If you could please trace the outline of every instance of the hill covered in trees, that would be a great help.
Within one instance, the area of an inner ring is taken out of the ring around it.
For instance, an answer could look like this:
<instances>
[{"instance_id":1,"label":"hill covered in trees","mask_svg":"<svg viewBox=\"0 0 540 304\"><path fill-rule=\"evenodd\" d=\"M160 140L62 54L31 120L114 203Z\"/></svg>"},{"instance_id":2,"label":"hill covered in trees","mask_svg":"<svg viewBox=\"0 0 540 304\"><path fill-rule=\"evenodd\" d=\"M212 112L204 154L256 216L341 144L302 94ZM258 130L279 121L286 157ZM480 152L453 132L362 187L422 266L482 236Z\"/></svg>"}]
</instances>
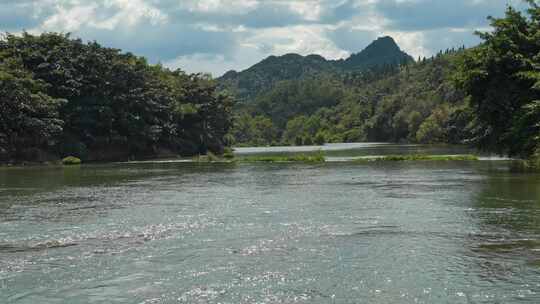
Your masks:
<instances>
[{"instance_id":1,"label":"hill covered in trees","mask_svg":"<svg viewBox=\"0 0 540 304\"><path fill-rule=\"evenodd\" d=\"M256 145L271 145L275 144L294 145L334 142L358 142L369 141L392 142L458 143L469 137L469 123L472 118L463 91L456 88L452 79L461 50L450 50L434 57L415 63L377 68L361 73L326 74L302 79L278 82L273 89L256 97L252 103L238 105L234 135L239 144Z\"/></svg>"},{"instance_id":2,"label":"hill covered in trees","mask_svg":"<svg viewBox=\"0 0 540 304\"><path fill-rule=\"evenodd\" d=\"M362 72L374 67L399 65L413 61L412 57L402 51L391 37L382 37L373 42L360 53L354 54L344 60L327 60L319 55L302 56L297 54L287 54L279 57L271 56L244 71L239 72L230 71L218 79L221 89L225 89L233 93L238 98L239 102L250 102L260 93L269 91L280 81L301 79L309 77L332 74L341 74L347 72Z\"/></svg>"},{"instance_id":3,"label":"hill covered in trees","mask_svg":"<svg viewBox=\"0 0 540 304\"><path fill-rule=\"evenodd\" d=\"M345 60L330 61L316 55L304 56L291 54L279 57L271 57L243 72L229 72L217 81L201 74L189 75L179 70L172 71L159 65L150 65L141 57L104 47L95 42L85 43L68 35L49 33L36 36L25 33L20 36L6 34L0 41L0 162L49 160L71 155L87 160L120 160L168 155L190 155L209 152L221 153L226 145L320 144L329 142L383 141L433 143L470 143L482 149L506 155L540 159L540 8L536 1L529 0L529 11L522 12L509 7L504 18L491 18L492 31L479 34L483 41L478 47L446 50L430 58L415 62L388 37L377 40L363 51ZM236 94L240 102L235 105L229 93Z\"/></svg>"},{"instance_id":4,"label":"hill covered in trees","mask_svg":"<svg viewBox=\"0 0 540 304\"><path fill-rule=\"evenodd\" d=\"M343 60L329 61L318 55L302 56L293 53L279 57L270 57L240 73L229 72L220 79L220 87L236 94L242 102L237 102L233 135L238 145L306 145L334 142L391 141L396 142L457 143L466 141L470 134L468 123L472 114L466 104L464 92L455 86L453 79L460 55L464 52L464 48L447 50L431 58L415 62L410 56L403 52L391 37L382 37L373 42L361 52Z\"/></svg>"},{"instance_id":5,"label":"hill covered in trees","mask_svg":"<svg viewBox=\"0 0 540 304\"><path fill-rule=\"evenodd\" d=\"M238 145L319 144L330 142L383 141L432 143L465 143L472 144L481 149L505 155L527 158L539 158L540 151L540 8L536 1L529 0L530 10L521 12L509 7L504 18L490 18L493 31L477 34L484 40L480 45L471 49L462 48L443 51L431 58L417 62L405 61L398 65L375 65L355 71L340 69L337 74L332 71L313 73L299 77L278 80L267 90L256 90L250 94L252 102L238 104L236 112L236 121L233 133ZM379 52L371 52L369 47L358 56L364 61ZM243 72L254 77L260 73L258 66Z\"/></svg>"},{"instance_id":6,"label":"hill covered in trees","mask_svg":"<svg viewBox=\"0 0 540 304\"><path fill-rule=\"evenodd\" d=\"M144 58L115 49L103 47L96 42L86 43L62 34L47 33L37 36L25 33L21 36L6 34L0 42L0 161L39 161L52 160L71 155L87 160L124 160L135 158L153 157L165 154L184 155L204 153L208 150L219 153L226 144L225 136L232 124L231 118L232 98L217 92L215 82L205 75L189 75L179 70L173 71L157 65L149 65Z\"/></svg>"}]
</instances>

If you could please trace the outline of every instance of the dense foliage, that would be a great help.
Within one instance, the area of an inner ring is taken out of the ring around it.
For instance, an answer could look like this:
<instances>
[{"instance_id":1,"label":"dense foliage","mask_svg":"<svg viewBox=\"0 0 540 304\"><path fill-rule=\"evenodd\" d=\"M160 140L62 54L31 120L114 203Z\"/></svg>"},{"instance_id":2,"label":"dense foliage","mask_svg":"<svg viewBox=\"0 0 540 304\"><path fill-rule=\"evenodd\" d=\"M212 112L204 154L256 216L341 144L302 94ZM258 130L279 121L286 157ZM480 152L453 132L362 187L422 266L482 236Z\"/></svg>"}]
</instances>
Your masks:
<instances>
[{"instance_id":1,"label":"dense foliage","mask_svg":"<svg viewBox=\"0 0 540 304\"><path fill-rule=\"evenodd\" d=\"M540 7L536 1L529 0L530 7L526 14L509 7L504 18L490 18L493 32L479 33L484 42L479 46L471 50L463 57L457 78L459 84L471 97L471 101L477 121L477 127L474 131L475 140L481 148L514 156L531 157L540 146Z\"/></svg>"},{"instance_id":2,"label":"dense foliage","mask_svg":"<svg viewBox=\"0 0 540 304\"><path fill-rule=\"evenodd\" d=\"M399 66L384 66L357 73L328 74L295 80L279 82L271 91L261 94L251 103L244 104L239 107L234 134L238 144L255 145L290 144L319 144L327 142L390 141L400 141L434 143L458 143L468 139L472 112L467 105L465 95L455 87L452 77L458 57L464 50L459 51L449 50L432 58Z\"/></svg>"},{"instance_id":3,"label":"dense foliage","mask_svg":"<svg viewBox=\"0 0 540 304\"><path fill-rule=\"evenodd\" d=\"M86 43L63 34L47 33L37 36L25 33L21 36L7 34L0 42L0 138L0 160L43 160L71 155L91 160L121 159L157 156L164 153L191 155L209 150L220 153L226 144L226 135L232 123L231 119L232 99L226 95L216 92L216 84L206 75L188 75L179 70L172 71L159 66L149 65L145 59L114 49L102 47L96 42Z\"/></svg>"},{"instance_id":4,"label":"dense foliage","mask_svg":"<svg viewBox=\"0 0 540 304\"><path fill-rule=\"evenodd\" d=\"M336 142L380 141L434 143L474 143L483 149L513 156L529 157L540 154L540 8L536 1L528 0L530 10L521 12L509 7L504 18L490 18L494 31L479 34L484 43L472 49L447 50L431 58L414 61L388 37L378 39L363 51L345 60L331 61L317 55L303 56L292 54L279 57L272 56L243 72L229 72L215 82L206 75L191 75L148 64L144 58L71 38L67 35L48 33L36 36L25 33L21 36L7 34L0 42L0 160L41 160L72 155L87 160L121 159L176 154L221 153L226 145L306 145ZM242 101L235 106L233 127L233 101L227 94L217 92L218 82L222 92L232 92Z\"/></svg>"}]
</instances>

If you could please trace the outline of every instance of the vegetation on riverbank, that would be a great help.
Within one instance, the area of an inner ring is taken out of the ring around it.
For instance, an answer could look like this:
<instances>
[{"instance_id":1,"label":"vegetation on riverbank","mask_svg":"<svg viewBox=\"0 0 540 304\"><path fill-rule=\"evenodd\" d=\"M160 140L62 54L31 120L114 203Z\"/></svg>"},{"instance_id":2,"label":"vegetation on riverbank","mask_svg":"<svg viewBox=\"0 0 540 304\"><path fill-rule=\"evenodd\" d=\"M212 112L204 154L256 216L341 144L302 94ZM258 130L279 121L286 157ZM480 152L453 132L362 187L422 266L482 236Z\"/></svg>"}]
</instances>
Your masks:
<instances>
[{"instance_id":1,"label":"vegetation on riverbank","mask_svg":"<svg viewBox=\"0 0 540 304\"><path fill-rule=\"evenodd\" d=\"M195 157L193 161L203 163L211 162L224 163L258 163L256 162L267 163L294 162L305 163L322 163L327 161L325 153L321 151L310 153L296 153L276 155L258 155L236 156L226 158L224 157L219 157L212 154ZM414 154L410 155L397 155L375 156L370 156L352 160L350 162L360 163L371 162L401 162L424 161L479 161L478 157L474 155L435 155Z\"/></svg>"},{"instance_id":2,"label":"vegetation on riverbank","mask_svg":"<svg viewBox=\"0 0 540 304\"><path fill-rule=\"evenodd\" d=\"M221 78L220 86L244 89L242 103L233 107L233 99L226 93L219 91L217 82L206 75L189 75L179 70L170 70L159 65L150 65L144 58L102 46L95 42L85 43L64 34L46 33L36 36L26 33L19 35L4 34L0 43L0 163L12 163L58 161L63 157L71 155L85 161L97 161L204 155L196 160L212 162L224 159L231 161L235 156L226 147L232 145L321 145L328 142L400 142L473 144L482 150L527 160L523 166L540 169L540 25L540 7L535 0L528 0L530 10L522 12L509 7L504 18L490 18L493 31L478 34L483 42L475 48L448 49L430 58L419 58L415 63L388 37L379 40L365 51L342 62L330 62L319 56L300 56L288 55L266 59L243 76L232 73ZM324 157L299 155L270 157L254 156L243 161L323 161Z\"/></svg>"},{"instance_id":3,"label":"vegetation on riverbank","mask_svg":"<svg viewBox=\"0 0 540 304\"><path fill-rule=\"evenodd\" d=\"M311 154L295 154L285 155L263 156L244 156L234 159L238 162L264 162L268 163L279 162L293 162L316 163L322 163L326 161L325 156L323 152L319 152Z\"/></svg>"},{"instance_id":4,"label":"vegetation on riverbank","mask_svg":"<svg viewBox=\"0 0 540 304\"><path fill-rule=\"evenodd\" d=\"M390 155L386 156L376 156L363 158L354 160L353 162L382 162L425 161L479 161L478 157L474 155ZM277 156L255 156L241 157L236 160L239 162L325 162L326 160L324 153L320 152L312 155L308 154L297 154Z\"/></svg>"},{"instance_id":5,"label":"vegetation on riverbank","mask_svg":"<svg viewBox=\"0 0 540 304\"><path fill-rule=\"evenodd\" d=\"M391 155L383 156L367 157L355 160L356 162L387 161L399 162L406 161L477 161L480 159L474 155L427 155L415 154L413 155Z\"/></svg>"},{"instance_id":6,"label":"vegetation on riverbank","mask_svg":"<svg viewBox=\"0 0 540 304\"><path fill-rule=\"evenodd\" d=\"M217 92L215 82L206 75L189 75L179 70L172 71L159 65L151 65L143 58L116 49L106 48L95 42L86 43L63 34L45 33L38 37L24 32L21 36L6 34L0 40L0 101L2 108L0 115L0 162L49 161L72 155L85 160L122 160L155 157L165 155L193 155L209 151L220 154L228 143L226 135L232 124L232 99L225 94Z\"/></svg>"},{"instance_id":7,"label":"vegetation on riverbank","mask_svg":"<svg viewBox=\"0 0 540 304\"><path fill-rule=\"evenodd\" d=\"M252 163L261 162L265 163L284 162L293 162L316 163L326 162L324 153L321 151L310 153L280 155L264 155L242 156L235 156L232 151L227 151L221 156L217 156L211 153L204 155L200 155L193 158L193 161L199 163Z\"/></svg>"},{"instance_id":8,"label":"vegetation on riverbank","mask_svg":"<svg viewBox=\"0 0 540 304\"><path fill-rule=\"evenodd\" d=\"M69 156L62 159L62 164L68 166L76 165L80 165L82 163L81 159L71 156Z\"/></svg>"}]
</instances>

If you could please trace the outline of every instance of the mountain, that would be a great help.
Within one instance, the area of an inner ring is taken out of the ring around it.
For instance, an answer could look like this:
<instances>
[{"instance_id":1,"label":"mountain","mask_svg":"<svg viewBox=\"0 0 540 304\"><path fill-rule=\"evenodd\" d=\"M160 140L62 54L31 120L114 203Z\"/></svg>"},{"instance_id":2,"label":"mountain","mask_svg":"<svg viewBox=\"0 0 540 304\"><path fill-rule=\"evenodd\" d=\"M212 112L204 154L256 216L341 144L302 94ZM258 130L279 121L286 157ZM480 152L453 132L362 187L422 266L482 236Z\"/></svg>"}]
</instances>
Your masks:
<instances>
[{"instance_id":1,"label":"mountain","mask_svg":"<svg viewBox=\"0 0 540 304\"><path fill-rule=\"evenodd\" d=\"M277 82L288 80L298 79L315 76L322 74L334 74L348 72L361 72L378 66L393 65L397 65L407 62L412 62L413 58L401 50L392 37L382 37L373 42L361 52L352 55L348 58L344 60L328 60L319 55L313 55L303 56L296 54L288 54L281 56L271 56L256 64L246 70L240 72L230 71L218 78L218 82L221 89L226 89L233 93L241 101L250 101L261 93L271 90Z\"/></svg>"},{"instance_id":2,"label":"mountain","mask_svg":"<svg viewBox=\"0 0 540 304\"><path fill-rule=\"evenodd\" d=\"M345 60L338 61L338 66L339 64L343 70L359 71L382 65L398 65L407 62L412 62L413 58L409 55L401 50L393 38L387 36L379 38L373 42L360 53L354 54Z\"/></svg>"},{"instance_id":3,"label":"mountain","mask_svg":"<svg viewBox=\"0 0 540 304\"><path fill-rule=\"evenodd\" d=\"M226 88L236 95L242 101L251 99L261 93L269 90L279 81L302 78L308 75L316 75L322 73L338 72L338 67L335 66L333 62L327 60L321 56L317 55L302 56L297 54L287 54L279 57L271 56L258 63L244 71L240 72L230 71L218 79L221 88Z\"/></svg>"},{"instance_id":4,"label":"mountain","mask_svg":"<svg viewBox=\"0 0 540 304\"><path fill-rule=\"evenodd\" d=\"M472 110L468 105L465 93L455 85L453 78L466 49L448 50L431 58L404 65L370 70L364 73L351 73L331 74L281 81L268 91L260 94L251 102L238 104L235 110L235 124L232 132L238 146L296 145L350 142L403 142L426 143L460 143L473 138L472 134L476 125Z\"/></svg>"}]
</instances>

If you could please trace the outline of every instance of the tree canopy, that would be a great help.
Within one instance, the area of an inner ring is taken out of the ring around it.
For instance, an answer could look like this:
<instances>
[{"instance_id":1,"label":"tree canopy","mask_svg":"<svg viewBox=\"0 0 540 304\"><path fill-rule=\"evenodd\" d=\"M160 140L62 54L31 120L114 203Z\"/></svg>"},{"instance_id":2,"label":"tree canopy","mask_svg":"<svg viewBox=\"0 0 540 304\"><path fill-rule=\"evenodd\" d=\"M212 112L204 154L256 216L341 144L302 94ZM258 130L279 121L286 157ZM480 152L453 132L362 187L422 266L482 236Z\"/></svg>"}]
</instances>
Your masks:
<instances>
[{"instance_id":1,"label":"tree canopy","mask_svg":"<svg viewBox=\"0 0 540 304\"><path fill-rule=\"evenodd\" d=\"M19 35L6 34L0 41L0 102L2 109L0 116L0 157L4 159L21 160L32 160L70 155L92 160L123 159L157 156L164 153L191 155L209 150L219 153L227 143L226 136L232 124L232 98L217 91L215 82L208 76L199 74L189 75L179 70L172 71L159 65L151 65L143 58L115 49L103 47L96 42L84 43L79 39L72 39L69 34L45 33L38 36L24 33Z\"/></svg>"},{"instance_id":2,"label":"tree canopy","mask_svg":"<svg viewBox=\"0 0 540 304\"><path fill-rule=\"evenodd\" d=\"M481 45L472 49L464 55L456 78L458 83L470 97L477 121L477 127L474 131L475 140L480 147L484 149L514 156L530 157L538 149L540 142L540 31L540 8L536 1L529 0L529 8L525 13L509 7L504 18L490 18L493 30L489 32L477 33L484 40Z\"/></svg>"},{"instance_id":3,"label":"tree canopy","mask_svg":"<svg viewBox=\"0 0 540 304\"><path fill-rule=\"evenodd\" d=\"M280 82L271 91L261 93L251 102L238 105L236 125L234 133L238 144L252 145L291 144L318 144L328 142L347 142L380 141L436 143L461 143L469 138L471 115L463 92L454 86L452 77L458 57L464 49L444 51L432 58L413 63L381 66L360 72L351 72L339 74L324 74L311 77ZM257 138L257 120L265 120L266 128L272 128L274 137ZM243 132L245 125L251 125L249 133Z\"/></svg>"}]
</instances>

